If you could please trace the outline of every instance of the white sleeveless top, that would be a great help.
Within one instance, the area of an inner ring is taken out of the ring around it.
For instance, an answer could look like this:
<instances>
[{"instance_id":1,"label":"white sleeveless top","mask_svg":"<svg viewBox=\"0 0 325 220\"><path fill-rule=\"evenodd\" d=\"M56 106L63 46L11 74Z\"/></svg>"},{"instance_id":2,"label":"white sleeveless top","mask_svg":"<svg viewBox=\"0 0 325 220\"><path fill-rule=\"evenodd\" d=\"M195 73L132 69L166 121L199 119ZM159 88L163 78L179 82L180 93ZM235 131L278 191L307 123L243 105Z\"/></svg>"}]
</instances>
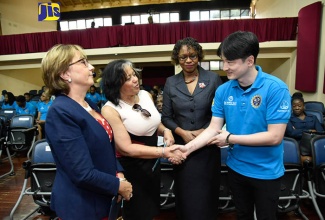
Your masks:
<instances>
[{"instance_id":1,"label":"white sleeveless top","mask_svg":"<svg viewBox=\"0 0 325 220\"><path fill-rule=\"evenodd\" d=\"M131 105L128 104L122 100L119 101L119 105L115 106L111 101L107 101L105 105L109 106L115 109L119 113L123 123L127 131L132 134L138 136L152 136L157 129L161 121L161 117L153 102L149 93L144 90L140 90L138 94L139 100L139 104L142 108L150 112L151 117L147 117L143 115L140 111L133 110Z\"/></svg>"}]
</instances>

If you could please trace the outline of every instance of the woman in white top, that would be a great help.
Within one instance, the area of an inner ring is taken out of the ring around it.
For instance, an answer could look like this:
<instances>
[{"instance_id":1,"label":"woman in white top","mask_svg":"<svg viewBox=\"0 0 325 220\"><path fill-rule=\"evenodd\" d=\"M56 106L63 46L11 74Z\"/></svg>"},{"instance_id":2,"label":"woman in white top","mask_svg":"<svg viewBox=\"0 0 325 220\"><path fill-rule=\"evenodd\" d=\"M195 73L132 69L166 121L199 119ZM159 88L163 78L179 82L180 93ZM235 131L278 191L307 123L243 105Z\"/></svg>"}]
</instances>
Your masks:
<instances>
[{"instance_id":1,"label":"woman in white top","mask_svg":"<svg viewBox=\"0 0 325 220\"><path fill-rule=\"evenodd\" d=\"M133 196L131 200L123 204L122 216L124 220L128 220L132 219L137 220L151 220L159 214L160 206L160 166L159 161L155 158L166 157L176 159L177 163L181 163L184 159L180 151L173 152L167 147L174 143L174 139L172 133L161 122L160 115L155 106L151 96L146 90L140 90L138 69L135 69L130 61L126 60L115 60L107 65L103 72L101 84L103 92L108 101L102 108L102 114L107 120L112 127L119 161L122 165L125 171L124 176L132 183L133 189ZM167 148L161 147L157 147L157 138L158 134L164 136L164 142Z\"/></svg>"}]
</instances>

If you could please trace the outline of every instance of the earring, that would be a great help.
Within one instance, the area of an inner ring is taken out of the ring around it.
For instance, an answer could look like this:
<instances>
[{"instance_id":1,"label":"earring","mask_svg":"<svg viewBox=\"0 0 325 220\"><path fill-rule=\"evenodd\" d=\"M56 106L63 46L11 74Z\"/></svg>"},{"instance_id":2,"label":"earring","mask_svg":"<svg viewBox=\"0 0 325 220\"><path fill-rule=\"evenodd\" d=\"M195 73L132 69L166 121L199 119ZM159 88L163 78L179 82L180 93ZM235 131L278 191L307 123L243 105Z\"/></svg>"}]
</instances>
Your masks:
<instances>
[{"instance_id":1,"label":"earring","mask_svg":"<svg viewBox=\"0 0 325 220\"><path fill-rule=\"evenodd\" d=\"M72 82L71 78L69 78L68 81L70 84Z\"/></svg>"}]
</instances>

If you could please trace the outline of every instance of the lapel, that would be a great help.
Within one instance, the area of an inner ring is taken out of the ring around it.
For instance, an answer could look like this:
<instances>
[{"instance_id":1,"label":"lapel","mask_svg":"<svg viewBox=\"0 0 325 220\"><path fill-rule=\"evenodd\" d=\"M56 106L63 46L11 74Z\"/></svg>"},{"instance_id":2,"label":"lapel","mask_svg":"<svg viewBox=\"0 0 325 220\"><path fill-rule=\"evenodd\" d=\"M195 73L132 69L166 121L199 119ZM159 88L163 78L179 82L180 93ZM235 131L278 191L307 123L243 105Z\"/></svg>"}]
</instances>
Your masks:
<instances>
[{"instance_id":1,"label":"lapel","mask_svg":"<svg viewBox=\"0 0 325 220\"><path fill-rule=\"evenodd\" d=\"M182 70L179 74L178 73L175 82L176 89L180 92L188 96L195 96L202 92L209 84L210 79L209 76L208 72L202 68L203 67L198 66L199 74L198 82L193 93L194 94L190 94L186 85L184 81L184 75Z\"/></svg>"}]
</instances>

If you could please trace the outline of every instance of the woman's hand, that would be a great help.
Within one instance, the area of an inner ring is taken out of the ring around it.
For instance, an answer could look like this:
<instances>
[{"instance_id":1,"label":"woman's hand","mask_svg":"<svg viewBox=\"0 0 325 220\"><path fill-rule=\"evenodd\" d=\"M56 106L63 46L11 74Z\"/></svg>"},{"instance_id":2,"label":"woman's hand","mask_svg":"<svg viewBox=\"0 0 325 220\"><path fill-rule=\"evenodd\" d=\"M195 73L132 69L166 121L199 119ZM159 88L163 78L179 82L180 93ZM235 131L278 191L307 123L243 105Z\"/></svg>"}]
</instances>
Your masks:
<instances>
[{"instance_id":1,"label":"woman's hand","mask_svg":"<svg viewBox=\"0 0 325 220\"><path fill-rule=\"evenodd\" d=\"M181 136L185 143L187 143L194 139L196 137L196 133L191 131L185 130L184 129L181 135Z\"/></svg>"},{"instance_id":2,"label":"woman's hand","mask_svg":"<svg viewBox=\"0 0 325 220\"><path fill-rule=\"evenodd\" d=\"M173 135L171 131L172 130L166 129L165 129L163 133L164 133L164 142L166 147L173 145L175 142Z\"/></svg>"}]
</instances>

